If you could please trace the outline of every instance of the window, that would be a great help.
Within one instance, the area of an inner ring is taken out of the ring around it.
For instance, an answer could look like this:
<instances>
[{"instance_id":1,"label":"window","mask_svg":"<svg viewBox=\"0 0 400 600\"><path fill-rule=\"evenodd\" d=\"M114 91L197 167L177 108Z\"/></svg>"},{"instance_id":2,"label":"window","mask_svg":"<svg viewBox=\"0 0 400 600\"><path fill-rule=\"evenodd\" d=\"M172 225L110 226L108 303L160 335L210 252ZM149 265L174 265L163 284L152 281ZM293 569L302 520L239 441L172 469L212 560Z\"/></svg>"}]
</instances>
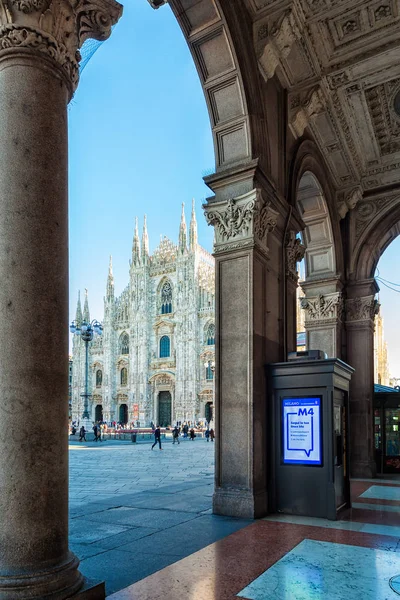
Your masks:
<instances>
[{"instance_id":1,"label":"window","mask_svg":"<svg viewBox=\"0 0 400 600\"><path fill-rule=\"evenodd\" d=\"M213 380L213 371L211 367L211 364L207 364L209 365L206 368L206 380Z\"/></svg>"},{"instance_id":2,"label":"window","mask_svg":"<svg viewBox=\"0 0 400 600\"><path fill-rule=\"evenodd\" d=\"M161 292L161 314L168 314L172 313L172 288L170 282L166 281L162 287Z\"/></svg>"},{"instance_id":3,"label":"window","mask_svg":"<svg viewBox=\"0 0 400 600\"><path fill-rule=\"evenodd\" d=\"M121 386L126 386L127 384L127 368L123 367L120 372L120 380Z\"/></svg>"},{"instance_id":4,"label":"window","mask_svg":"<svg viewBox=\"0 0 400 600\"><path fill-rule=\"evenodd\" d=\"M120 338L120 354L126 355L129 354L129 336L127 333L123 333Z\"/></svg>"},{"instance_id":5,"label":"window","mask_svg":"<svg viewBox=\"0 0 400 600\"><path fill-rule=\"evenodd\" d=\"M96 387L101 387L102 383L102 372L100 369L96 371Z\"/></svg>"},{"instance_id":6,"label":"window","mask_svg":"<svg viewBox=\"0 0 400 600\"><path fill-rule=\"evenodd\" d=\"M170 357L170 338L167 336L163 336L160 340L160 358Z\"/></svg>"},{"instance_id":7,"label":"window","mask_svg":"<svg viewBox=\"0 0 400 600\"><path fill-rule=\"evenodd\" d=\"M209 345L215 345L215 326L212 322L208 327L206 333L206 344Z\"/></svg>"}]
</instances>

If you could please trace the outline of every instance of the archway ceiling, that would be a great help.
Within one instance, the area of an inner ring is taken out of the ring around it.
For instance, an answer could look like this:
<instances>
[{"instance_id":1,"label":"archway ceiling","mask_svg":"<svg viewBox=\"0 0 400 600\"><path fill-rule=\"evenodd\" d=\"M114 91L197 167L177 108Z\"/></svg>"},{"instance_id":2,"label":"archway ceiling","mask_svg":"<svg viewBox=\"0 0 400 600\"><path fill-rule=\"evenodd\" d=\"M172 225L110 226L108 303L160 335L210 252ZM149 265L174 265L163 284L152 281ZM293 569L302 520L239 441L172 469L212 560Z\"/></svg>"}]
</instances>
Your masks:
<instances>
[{"instance_id":1,"label":"archway ceiling","mask_svg":"<svg viewBox=\"0 0 400 600\"><path fill-rule=\"evenodd\" d=\"M400 118L394 109L394 99L400 88L400 63L399 59L400 31L399 0L234 0L245 7L253 23L252 40L260 70L265 80L277 76L289 93L288 124L295 138L301 137L308 126L325 158L338 190L344 194L338 201L345 207L352 208L364 191L377 190L384 186L400 184ZM225 0L168 0L189 39L195 36L197 48L203 32L210 36L210 26L217 30L220 25L220 7L224 8ZM166 0L148 0L156 9ZM251 28L243 27L242 36L248 36Z\"/></svg>"}]
</instances>

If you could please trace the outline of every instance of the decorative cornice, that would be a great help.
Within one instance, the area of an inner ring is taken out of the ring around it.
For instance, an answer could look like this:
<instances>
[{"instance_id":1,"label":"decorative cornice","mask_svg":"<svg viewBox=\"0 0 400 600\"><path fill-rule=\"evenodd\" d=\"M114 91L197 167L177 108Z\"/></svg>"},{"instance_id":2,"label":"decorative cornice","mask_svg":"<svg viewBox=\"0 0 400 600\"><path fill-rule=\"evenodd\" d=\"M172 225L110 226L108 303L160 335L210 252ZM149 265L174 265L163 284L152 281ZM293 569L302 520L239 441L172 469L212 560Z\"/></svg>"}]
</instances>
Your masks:
<instances>
[{"instance_id":1,"label":"decorative cornice","mask_svg":"<svg viewBox=\"0 0 400 600\"><path fill-rule=\"evenodd\" d=\"M363 192L361 187L357 186L343 193L343 192L338 195L338 212L341 219L343 219L350 210L354 209L357 204L363 197Z\"/></svg>"},{"instance_id":2,"label":"decorative cornice","mask_svg":"<svg viewBox=\"0 0 400 600\"><path fill-rule=\"evenodd\" d=\"M252 247L257 244L268 256L267 238L269 233L273 231L276 226L279 213L272 208L270 201L264 200L261 189L257 188L244 195L224 201L211 203L204 206L207 223L215 227L215 242L214 249L215 253Z\"/></svg>"},{"instance_id":3,"label":"decorative cornice","mask_svg":"<svg viewBox=\"0 0 400 600\"><path fill-rule=\"evenodd\" d=\"M259 68L265 80L271 79L274 75L277 67L283 59L287 58L296 40L301 39L302 29L292 8L284 12L271 27L267 21L260 22L256 35L256 44Z\"/></svg>"},{"instance_id":4,"label":"decorative cornice","mask_svg":"<svg viewBox=\"0 0 400 600\"><path fill-rule=\"evenodd\" d=\"M111 33L111 28L118 20L122 13L122 6L114 0L0 0L0 61L5 58L9 58L12 51L17 51L20 58L22 53L27 55L42 57L56 64L66 81L71 93L76 89L79 77L80 48L87 39L92 38L102 41L108 38Z\"/></svg>"},{"instance_id":5,"label":"decorative cornice","mask_svg":"<svg viewBox=\"0 0 400 600\"><path fill-rule=\"evenodd\" d=\"M296 139L302 136L307 126L309 126L312 120L320 114L325 108L325 100L323 92L320 86L316 86L305 94L302 98L298 95L294 96L291 100L292 109L289 116L289 127L293 135Z\"/></svg>"},{"instance_id":6,"label":"decorative cornice","mask_svg":"<svg viewBox=\"0 0 400 600\"><path fill-rule=\"evenodd\" d=\"M373 294L369 296L361 297L346 300L346 322L369 321L373 322L375 317L379 312L380 304Z\"/></svg>"},{"instance_id":7,"label":"decorative cornice","mask_svg":"<svg viewBox=\"0 0 400 600\"><path fill-rule=\"evenodd\" d=\"M288 231L285 242L286 258L286 276L297 284L298 280L297 263L301 261L304 257L306 249L304 245L302 244L300 239L296 237L296 232L292 230Z\"/></svg>"},{"instance_id":8,"label":"decorative cornice","mask_svg":"<svg viewBox=\"0 0 400 600\"><path fill-rule=\"evenodd\" d=\"M319 294L317 297L311 298L304 297L300 299L300 307L306 311L305 318L306 325L329 321L338 321L342 319L344 304L341 292L335 292L337 293L323 295Z\"/></svg>"}]
</instances>

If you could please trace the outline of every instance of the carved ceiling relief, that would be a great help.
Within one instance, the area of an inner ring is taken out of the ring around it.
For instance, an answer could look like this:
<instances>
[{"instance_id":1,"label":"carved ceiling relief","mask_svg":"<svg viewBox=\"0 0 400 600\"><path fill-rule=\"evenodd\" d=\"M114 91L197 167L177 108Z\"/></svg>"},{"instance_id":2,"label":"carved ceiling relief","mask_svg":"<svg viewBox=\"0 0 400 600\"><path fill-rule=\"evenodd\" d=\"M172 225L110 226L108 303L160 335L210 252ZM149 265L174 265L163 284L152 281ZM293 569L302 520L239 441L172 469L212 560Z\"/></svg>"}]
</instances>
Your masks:
<instances>
[{"instance_id":1,"label":"carved ceiling relief","mask_svg":"<svg viewBox=\"0 0 400 600\"><path fill-rule=\"evenodd\" d=\"M306 93L300 94L293 94L290 100L289 126L294 137L298 138L302 136L307 126L309 126L312 120L324 110L325 106L325 99L321 88L318 85Z\"/></svg>"},{"instance_id":2,"label":"carved ceiling relief","mask_svg":"<svg viewBox=\"0 0 400 600\"><path fill-rule=\"evenodd\" d=\"M0 58L2 50L9 50L14 48L20 52L32 52L39 56L41 55L56 62L63 72L73 92L77 86L79 75L80 48L86 39L92 38L102 40L108 38L111 32L111 28L118 20L122 13L122 6L113 0L94 0L90 3L86 0L0 0Z\"/></svg>"},{"instance_id":3,"label":"carved ceiling relief","mask_svg":"<svg viewBox=\"0 0 400 600\"><path fill-rule=\"evenodd\" d=\"M215 226L215 252L251 247L256 243L262 246L263 250L268 253L267 241L268 233L272 232L276 226L279 213L273 209L270 202L263 199L261 190L255 188L251 192L224 202L217 202L204 205L206 219L209 224Z\"/></svg>"},{"instance_id":4,"label":"carved ceiling relief","mask_svg":"<svg viewBox=\"0 0 400 600\"><path fill-rule=\"evenodd\" d=\"M354 242L356 243L363 233L379 214L388 205L393 202L394 198L386 196L375 198L368 200L364 200L358 204L354 212L355 227L354 236Z\"/></svg>"},{"instance_id":5,"label":"carved ceiling relief","mask_svg":"<svg viewBox=\"0 0 400 600\"><path fill-rule=\"evenodd\" d=\"M300 305L303 310L305 310L305 321L306 325L315 324L322 322L334 320L341 320L343 314L344 306L343 295L339 292L325 295L320 294L316 297L312 298L302 297L300 300Z\"/></svg>"},{"instance_id":6,"label":"carved ceiling relief","mask_svg":"<svg viewBox=\"0 0 400 600\"><path fill-rule=\"evenodd\" d=\"M339 192L337 198L337 205L340 218L343 219L349 211L354 209L363 196L362 188L358 186L351 189L343 192Z\"/></svg>"}]
</instances>

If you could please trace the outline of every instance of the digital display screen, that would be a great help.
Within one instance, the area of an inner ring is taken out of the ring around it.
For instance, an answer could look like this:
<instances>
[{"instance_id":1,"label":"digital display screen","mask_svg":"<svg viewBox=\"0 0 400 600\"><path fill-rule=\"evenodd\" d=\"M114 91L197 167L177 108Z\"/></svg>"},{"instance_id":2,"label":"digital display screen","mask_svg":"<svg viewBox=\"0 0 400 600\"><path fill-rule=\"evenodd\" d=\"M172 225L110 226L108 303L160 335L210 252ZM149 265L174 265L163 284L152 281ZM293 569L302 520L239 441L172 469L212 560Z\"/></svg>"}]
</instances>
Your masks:
<instances>
[{"instance_id":1,"label":"digital display screen","mask_svg":"<svg viewBox=\"0 0 400 600\"><path fill-rule=\"evenodd\" d=\"M283 464L322 465L321 422L321 397L305 398L301 398L295 397L282 399L282 417L283 460Z\"/></svg>"}]
</instances>

